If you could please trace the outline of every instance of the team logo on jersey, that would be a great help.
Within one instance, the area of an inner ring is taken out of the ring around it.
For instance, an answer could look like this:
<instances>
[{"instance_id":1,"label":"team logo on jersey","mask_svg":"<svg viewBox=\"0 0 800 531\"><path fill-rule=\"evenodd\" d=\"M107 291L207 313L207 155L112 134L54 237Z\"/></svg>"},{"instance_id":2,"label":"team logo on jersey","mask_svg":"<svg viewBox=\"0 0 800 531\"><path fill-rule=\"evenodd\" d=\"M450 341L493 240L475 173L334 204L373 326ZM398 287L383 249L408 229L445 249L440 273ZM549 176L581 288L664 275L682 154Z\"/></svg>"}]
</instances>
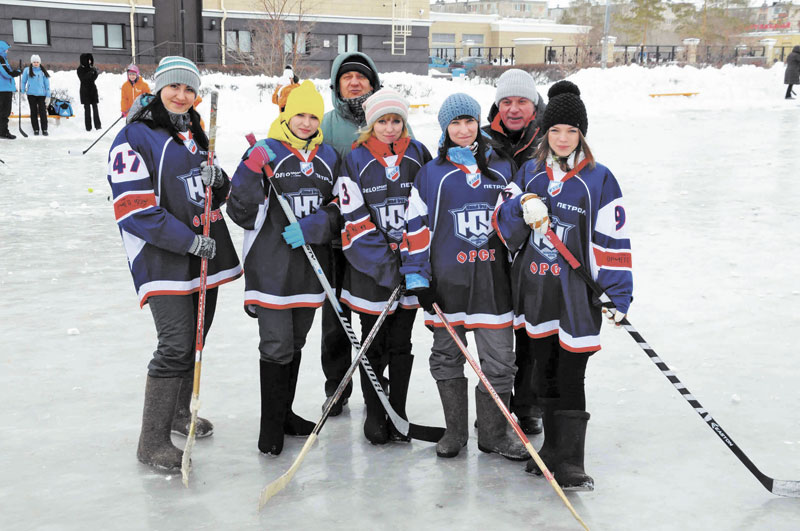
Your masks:
<instances>
[{"instance_id":1,"label":"team logo on jersey","mask_svg":"<svg viewBox=\"0 0 800 531\"><path fill-rule=\"evenodd\" d=\"M400 175L399 166L387 166L385 169L386 178L393 182L395 182L399 179Z\"/></svg>"},{"instance_id":2,"label":"team logo on jersey","mask_svg":"<svg viewBox=\"0 0 800 531\"><path fill-rule=\"evenodd\" d=\"M192 154L196 154L199 149L193 138L192 132L187 132L186 134L182 133L178 133L179 138L183 141L184 145Z\"/></svg>"},{"instance_id":3,"label":"team logo on jersey","mask_svg":"<svg viewBox=\"0 0 800 531\"><path fill-rule=\"evenodd\" d=\"M182 181L183 181L185 188L188 200L197 206L204 207L205 192L205 188L202 182L199 168L193 168L190 172L176 177Z\"/></svg>"},{"instance_id":4,"label":"team logo on jersey","mask_svg":"<svg viewBox=\"0 0 800 531\"><path fill-rule=\"evenodd\" d=\"M543 235L535 231L531 231L530 239L529 241L531 246L550 262L555 261L558 255L558 252L550 241ZM567 234L575 225L569 224L562 222L555 216L551 216L551 221L550 226L560 240L566 242Z\"/></svg>"},{"instance_id":5,"label":"team logo on jersey","mask_svg":"<svg viewBox=\"0 0 800 531\"><path fill-rule=\"evenodd\" d=\"M313 162L305 162L301 161L300 164L301 172L306 176L311 176L314 172Z\"/></svg>"},{"instance_id":6,"label":"team logo on jersey","mask_svg":"<svg viewBox=\"0 0 800 531\"><path fill-rule=\"evenodd\" d=\"M454 219L454 228L456 236L470 243L476 247L480 247L487 243L494 231L491 224L491 219L493 211L492 207L487 203L472 203L464 205L461 209L449 210Z\"/></svg>"},{"instance_id":7,"label":"team logo on jersey","mask_svg":"<svg viewBox=\"0 0 800 531\"><path fill-rule=\"evenodd\" d=\"M393 240L397 242L401 242L405 224L405 219L406 199L403 197L390 197L380 204L369 205L377 221L377 225Z\"/></svg>"},{"instance_id":8,"label":"team logo on jersey","mask_svg":"<svg viewBox=\"0 0 800 531\"><path fill-rule=\"evenodd\" d=\"M563 182L557 181L550 181L548 185L548 194L553 197L559 195L563 187Z\"/></svg>"},{"instance_id":9,"label":"team logo on jersey","mask_svg":"<svg viewBox=\"0 0 800 531\"><path fill-rule=\"evenodd\" d=\"M466 173L466 181L468 185L474 189L481 185L481 173Z\"/></svg>"},{"instance_id":10,"label":"team logo on jersey","mask_svg":"<svg viewBox=\"0 0 800 531\"><path fill-rule=\"evenodd\" d=\"M284 194L291 206L297 218L302 218L313 213L318 209L322 202L322 197L320 191L315 188L304 188L294 192L288 192Z\"/></svg>"}]
</instances>

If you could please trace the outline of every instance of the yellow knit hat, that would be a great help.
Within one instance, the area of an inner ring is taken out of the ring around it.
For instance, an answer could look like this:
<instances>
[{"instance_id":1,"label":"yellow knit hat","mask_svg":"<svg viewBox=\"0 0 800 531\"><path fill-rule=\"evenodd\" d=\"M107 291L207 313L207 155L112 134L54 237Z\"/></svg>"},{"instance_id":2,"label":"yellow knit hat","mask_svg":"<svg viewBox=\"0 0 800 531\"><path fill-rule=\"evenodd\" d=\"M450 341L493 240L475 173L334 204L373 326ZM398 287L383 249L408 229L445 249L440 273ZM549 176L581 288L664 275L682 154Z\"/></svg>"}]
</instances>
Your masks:
<instances>
[{"instance_id":1,"label":"yellow knit hat","mask_svg":"<svg viewBox=\"0 0 800 531\"><path fill-rule=\"evenodd\" d=\"M313 115L322 121L324 113L324 103L323 98L311 81L305 80L297 87L292 90L288 96L284 110L280 116L280 121L284 121L288 122L290 118L298 114L307 113Z\"/></svg>"}]
</instances>

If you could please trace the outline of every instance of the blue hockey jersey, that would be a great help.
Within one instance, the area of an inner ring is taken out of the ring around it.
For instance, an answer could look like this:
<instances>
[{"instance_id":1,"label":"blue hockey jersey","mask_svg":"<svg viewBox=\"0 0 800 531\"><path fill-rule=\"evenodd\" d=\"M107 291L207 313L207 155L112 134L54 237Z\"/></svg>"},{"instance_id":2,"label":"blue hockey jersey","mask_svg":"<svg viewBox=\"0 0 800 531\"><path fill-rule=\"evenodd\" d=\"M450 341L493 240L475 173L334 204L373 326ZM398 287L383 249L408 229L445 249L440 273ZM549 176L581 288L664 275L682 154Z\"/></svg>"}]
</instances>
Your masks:
<instances>
[{"instance_id":1,"label":"blue hockey jersey","mask_svg":"<svg viewBox=\"0 0 800 531\"><path fill-rule=\"evenodd\" d=\"M254 306L278 309L321 306L325 300L325 294L302 248L291 249L280 235L289 222L277 201L274 191L261 173L255 173L246 166L243 158L234 175L227 210L231 219L245 230L243 249L245 276L245 311L255 317ZM269 138L265 141L276 156L270 165L283 195L287 199L300 223L305 237L324 269L329 263L329 245L314 245L320 243L330 241L338 231L338 225L332 223L320 208L332 201L334 180L339 165L338 156L333 148L322 143L311 151L298 150L275 138Z\"/></svg>"},{"instance_id":2,"label":"blue hockey jersey","mask_svg":"<svg viewBox=\"0 0 800 531\"><path fill-rule=\"evenodd\" d=\"M495 221L499 233L514 256L512 275L514 298L515 326L526 330L530 338L558 334L561 347L571 352L593 352L600 349L599 335L602 318L598 302L586 285L545 237L533 231L525 224L520 203L522 193L536 193L548 207L552 229L610 297L619 311L627 313L632 299L631 249L627 229L627 220L620 188L614 176L605 166L598 164L592 169L581 159L574 170L565 174L556 167L554 171L550 159L546 165L530 159L516 174L511 190L512 198L499 206Z\"/></svg>"},{"instance_id":3,"label":"blue hockey jersey","mask_svg":"<svg viewBox=\"0 0 800 531\"><path fill-rule=\"evenodd\" d=\"M407 229L401 249L403 257L402 275L415 273L434 280L437 301L451 324L474 328L503 328L512 324L513 319L508 252L493 228L491 220L497 201L502 200L501 193L510 182L514 164L491 151L487 156L490 175L482 175L476 165L464 166L437 158L426 164L418 173L410 194L407 216ZM443 326L436 315L425 312L425 321L428 325Z\"/></svg>"},{"instance_id":4,"label":"blue hockey jersey","mask_svg":"<svg viewBox=\"0 0 800 531\"><path fill-rule=\"evenodd\" d=\"M115 217L119 227L137 293L142 307L151 295L174 294L188 294L199 290L201 258L187 253L196 235L203 233L205 192L200 173L200 164L208 158L208 152L200 150L188 132L182 134L183 144L177 144L164 129L152 129L142 122L134 122L124 127L116 137L109 152L107 176L112 192ZM207 287L212 288L238 278L243 272L220 209L231 186L227 177L223 186L213 191L210 235L216 242L216 257L208 262Z\"/></svg>"},{"instance_id":5,"label":"blue hockey jersey","mask_svg":"<svg viewBox=\"0 0 800 531\"><path fill-rule=\"evenodd\" d=\"M350 152L345 159L335 187L344 220L344 227L341 234L343 250L348 262L344 277L341 300L356 312L379 314L385 306L393 289L401 282L399 250L405 228L406 208L413 181L421 167L431 159L430 152L419 142L406 137L389 146L373 138ZM404 308L415 308L419 305L415 296L405 295L398 302Z\"/></svg>"}]
</instances>

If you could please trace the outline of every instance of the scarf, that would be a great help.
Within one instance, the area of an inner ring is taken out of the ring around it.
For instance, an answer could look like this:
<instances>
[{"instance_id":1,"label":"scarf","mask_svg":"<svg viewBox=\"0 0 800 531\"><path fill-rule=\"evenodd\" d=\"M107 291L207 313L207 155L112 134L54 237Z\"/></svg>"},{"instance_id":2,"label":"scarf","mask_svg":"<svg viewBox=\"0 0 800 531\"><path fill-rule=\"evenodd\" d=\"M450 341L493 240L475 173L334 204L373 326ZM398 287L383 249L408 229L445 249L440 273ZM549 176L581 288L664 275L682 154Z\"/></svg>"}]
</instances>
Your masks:
<instances>
[{"instance_id":1,"label":"scarf","mask_svg":"<svg viewBox=\"0 0 800 531\"><path fill-rule=\"evenodd\" d=\"M365 111L362 104L375 92L373 91L354 98L346 99L341 99L348 107L355 120L358 125L366 125Z\"/></svg>"}]
</instances>

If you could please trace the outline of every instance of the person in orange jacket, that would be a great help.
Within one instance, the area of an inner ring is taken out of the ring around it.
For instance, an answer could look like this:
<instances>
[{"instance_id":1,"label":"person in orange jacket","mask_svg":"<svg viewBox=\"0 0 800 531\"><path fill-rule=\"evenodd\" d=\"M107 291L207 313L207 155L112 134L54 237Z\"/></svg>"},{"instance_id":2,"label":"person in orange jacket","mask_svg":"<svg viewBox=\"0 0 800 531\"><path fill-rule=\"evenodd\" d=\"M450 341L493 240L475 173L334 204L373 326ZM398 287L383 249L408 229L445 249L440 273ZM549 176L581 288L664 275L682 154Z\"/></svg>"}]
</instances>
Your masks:
<instances>
[{"instance_id":1,"label":"person in orange jacket","mask_svg":"<svg viewBox=\"0 0 800 531\"><path fill-rule=\"evenodd\" d=\"M149 85L140 77L140 70L135 64L131 64L126 68L127 78L121 88L121 111L123 116L127 116L128 112L136 98L143 93L150 93Z\"/></svg>"}]
</instances>

